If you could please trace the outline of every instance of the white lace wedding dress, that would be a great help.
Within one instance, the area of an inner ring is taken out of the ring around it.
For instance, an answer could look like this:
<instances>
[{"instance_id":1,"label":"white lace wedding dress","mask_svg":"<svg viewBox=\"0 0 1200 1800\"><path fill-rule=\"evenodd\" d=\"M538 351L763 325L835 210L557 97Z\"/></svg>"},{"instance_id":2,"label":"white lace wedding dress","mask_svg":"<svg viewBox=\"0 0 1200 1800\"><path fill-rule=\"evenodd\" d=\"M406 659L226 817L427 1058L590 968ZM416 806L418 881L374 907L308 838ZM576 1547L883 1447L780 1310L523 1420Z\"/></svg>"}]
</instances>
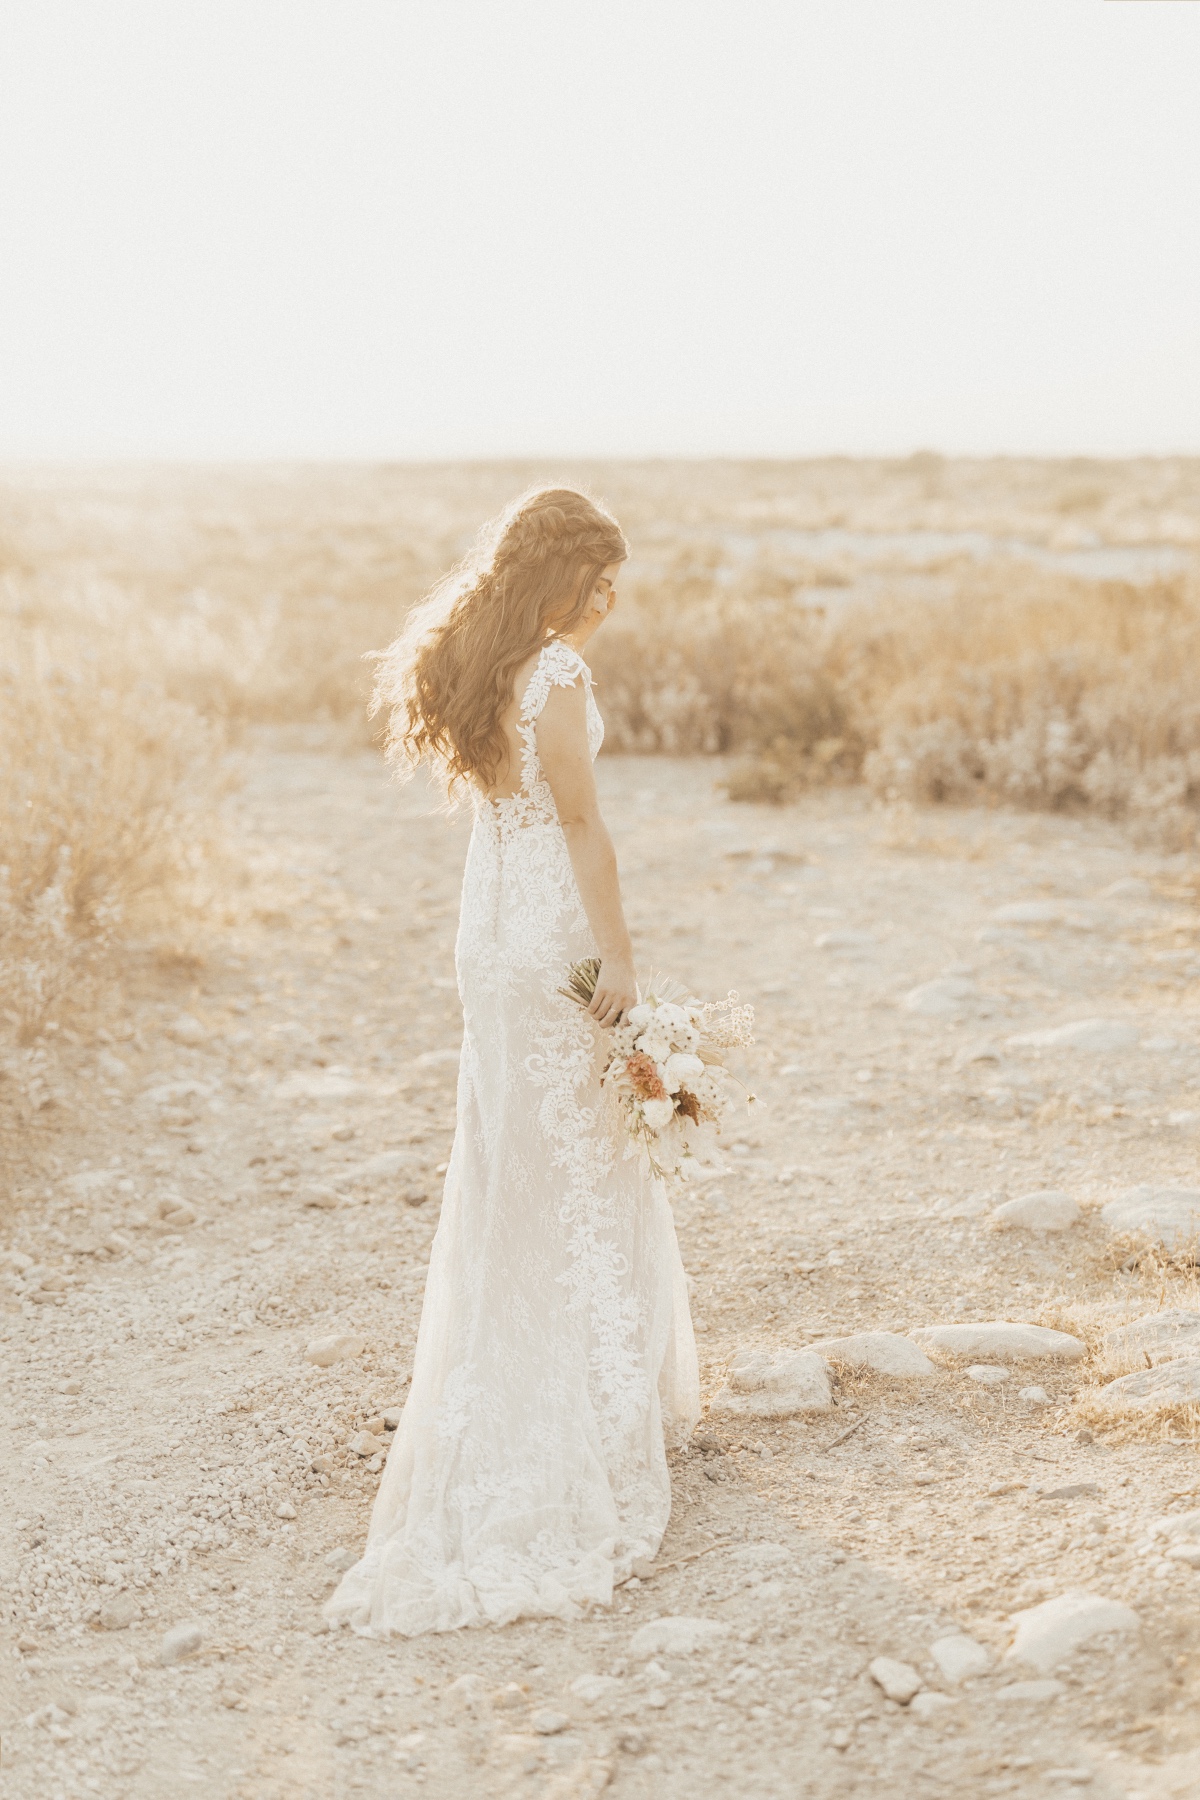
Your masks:
<instances>
[{"instance_id":1,"label":"white lace wedding dress","mask_svg":"<svg viewBox=\"0 0 1200 1800\"><path fill-rule=\"evenodd\" d=\"M586 682L589 747L594 759L603 734L586 666L575 651L556 641L542 651L521 706L522 784L512 798L479 801L465 871L456 959L464 1016L457 1125L422 1309L411 1389L382 1477L363 1557L345 1576L325 1610L363 1633L411 1635L533 1615L572 1619L591 1604L607 1604L635 1558L656 1554L671 1510L666 1445L689 1436L699 1412L697 1364L684 1275L667 1197L639 1152L631 1157L598 1074L603 1035L580 1008L557 993L572 962L596 953L554 803L537 758L536 723L552 686Z\"/></svg>"}]
</instances>

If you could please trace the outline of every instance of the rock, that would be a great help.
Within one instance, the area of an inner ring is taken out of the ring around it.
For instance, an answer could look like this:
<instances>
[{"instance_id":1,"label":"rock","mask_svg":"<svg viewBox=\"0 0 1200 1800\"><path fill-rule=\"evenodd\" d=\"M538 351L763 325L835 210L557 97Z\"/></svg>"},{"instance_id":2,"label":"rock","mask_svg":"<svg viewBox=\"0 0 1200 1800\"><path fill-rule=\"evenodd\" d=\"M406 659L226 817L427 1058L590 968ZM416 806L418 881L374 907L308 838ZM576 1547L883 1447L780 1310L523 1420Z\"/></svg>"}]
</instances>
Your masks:
<instances>
[{"instance_id":1,"label":"rock","mask_svg":"<svg viewBox=\"0 0 1200 1800\"><path fill-rule=\"evenodd\" d=\"M352 1435L348 1442L347 1447L352 1453L364 1458L372 1457L386 1449L386 1445L379 1439L369 1432L360 1430Z\"/></svg>"},{"instance_id":2,"label":"rock","mask_svg":"<svg viewBox=\"0 0 1200 1800\"><path fill-rule=\"evenodd\" d=\"M1142 1185L1122 1192L1102 1208L1101 1217L1114 1233L1138 1233L1172 1252L1200 1241L1200 1190Z\"/></svg>"},{"instance_id":3,"label":"rock","mask_svg":"<svg viewBox=\"0 0 1200 1800\"><path fill-rule=\"evenodd\" d=\"M1200 1313L1181 1309L1172 1309L1150 1314L1106 1334L1103 1340L1103 1350L1114 1355L1130 1355L1141 1359L1148 1355L1154 1363L1166 1361L1194 1347L1200 1347Z\"/></svg>"},{"instance_id":4,"label":"rock","mask_svg":"<svg viewBox=\"0 0 1200 1800\"><path fill-rule=\"evenodd\" d=\"M1151 1540L1161 1537L1174 1541L1185 1541L1190 1540L1200 1544L1200 1510L1195 1510L1187 1513L1168 1515L1157 1520L1150 1526L1148 1535Z\"/></svg>"},{"instance_id":5,"label":"rock","mask_svg":"<svg viewBox=\"0 0 1200 1800\"><path fill-rule=\"evenodd\" d=\"M195 1208L186 1202L174 1197L164 1197L158 1201L156 1210L161 1221L174 1228L185 1228L195 1223L198 1216Z\"/></svg>"},{"instance_id":6,"label":"rock","mask_svg":"<svg viewBox=\"0 0 1200 1800\"><path fill-rule=\"evenodd\" d=\"M331 1187L315 1184L310 1184L301 1189L300 1198L302 1207L324 1210L335 1210L339 1204L338 1193Z\"/></svg>"},{"instance_id":7,"label":"rock","mask_svg":"<svg viewBox=\"0 0 1200 1800\"><path fill-rule=\"evenodd\" d=\"M1000 1049L990 1039L963 1046L954 1056L953 1065L956 1071L979 1063L987 1063L998 1064L1002 1061Z\"/></svg>"},{"instance_id":8,"label":"rock","mask_svg":"<svg viewBox=\"0 0 1200 1800\"><path fill-rule=\"evenodd\" d=\"M122 1591L104 1602L100 1609L99 1617L102 1628L111 1631L128 1629L141 1615L140 1605L134 1595L128 1591Z\"/></svg>"},{"instance_id":9,"label":"rock","mask_svg":"<svg viewBox=\"0 0 1200 1800\"><path fill-rule=\"evenodd\" d=\"M862 1332L845 1337L823 1340L807 1347L827 1361L839 1362L856 1369L869 1368L886 1375L904 1378L921 1378L935 1374L935 1367L921 1349L908 1337L888 1332Z\"/></svg>"},{"instance_id":10,"label":"rock","mask_svg":"<svg viewBox=\"0 0 1200 1800\"><path fill-rule=\"evenodd\" d=\"M543 1737L556 1736L568 1728L571 1722L568 1715L549 1709L540 1709L531 1715L530 1723L534 1732Z\"/></svg>"},{"instance_id":11,"label":"rock","mask_svg":"<svg viewBox=\"0 0 1200 1800\"><path fill-rule=\"evenodd\" d=\"M921 1677L911 1665L889 1657L876 1657L869 1665L868 1673L889 1699L905 1705L918 1693L923 1685Z\"/></svg>"},{"instance_id":12,"label":"rock","mask_svg":"<svg viewBox=\"0 0 1200 1800\"><path fill-rule=\"evenodd\" d=\"M392 1431L397 1429L402 1417L403 1409L400 1405L385 1409L383 1416L383 1422L385 1430Z\"/></svg>"},{"instance_id":13,"label":"rock","mask_svg":"<svg viewBox=\"0 0 1200 1800\"><path fill-rule=\"evenodd\" d=\"M336 1573L343 1573L354 1566L358 1562L359 1558L357 1554L346 1547L338 1546L326 1554L324 1559L325 1565Z\"/></svg>"},{"instance_id":14,"label":"rock","mask_svg":"<svg viewBox=\"0 0 1200 1800\"><path fill-rule=\"evenodd\" d=\"M296 1072L286 1077L277 1084L273 1095L278 1100L308 1099L319 1100L352 1097L362 1092L361 1085L339 1070L325 1070Z\"/></svg>"},{"instance_id":15,"label":"rock","mask_svg":"<svg viewBox=\"0 0 1200 1800\"><path fill-rule=\"evenodd\" d=\"M275 1516L283 1520L291 1520L297 1518L297 1509L291 1501L285 1499L278 1504L275 1510Z\"/></svg>"},{"instance_id":16,"label":"rock","mask_svg":"<svg viewBox=\"0 0 1200 1800\"><path fill-rule=\"evenodd\" d=\"M525 1704L529 1691L528 1685L510 1682L495 1690L490 1698L493 1709L501 1711L515 1711Z\"/></svg>"},{"instance_id":17,"label":"rock","mask_svg":"<svg viewBox=\"0 0 1200 1800\"><path fill-rule=\"evenodd\" d=\"M96 1065L98 1074L108 1080L121 1080L129 1074L129 1067L119 1056L107 1049L101 1049L97 1056Z\"/></svg>"},{"instance_id":18,"label":"rock","mask_svg":"<svg viewBox=\"0 0 1200 1800\"><path fill-rule=\"evenodd\" d=\"M185 1659L198 1651L204 1638L200 1625L193 1622L184 1622L169 1629L163 1634L158 1654L158 1662L163 1665L169 1665Z\"/></svg>"},{"instance_id":19,"label":"rock","mask_svg":"<svg viewBox=\"0 0 1200 1800\"><path fill-rule=\"evenodd\" d=\"M1151 1411L1200 1402L1200 1355L1189 1355L1120 1377L1106 1384L1095 1397L1097 1403L1111 1408L1127 1407Z\"/></svg>"},{"instance_id":20,"label":"rock","mask_svg":"<svg viewBox=\"0 0 1200 1800\"><path fill-rule=\"evenodd\" d=\"M992 1364L975 1364L968 1367L966 1372L967 1377L983 1385L998 1385L1010 1379L1010 1371L1000 1366Z\"/></svg>"},{"instance_id":21,"label":"rock","mask_svg":"<svg viewBox=\"0 0 1200 1800\"><path fill-rule=\"evenodd\" d=\"M1047 1048L1067 1048L1090 1052L1115 1052L1130 1049L1138 1042L1138 1031L1134 1026L1121 1022L1091 1018L1055 1027L1016 1035L1007 1040L1013 1047Z\"/></svg>"},{"instance_id":22,"label":"rock","mask_svg":"<svg viewBox=\"0 0 1200 1800\"><path fill-rule=\"evenodd\" d=\"M1014 1682L994 1691L994 1698L1006 1703L1025 1704L1043 1704L1059 1697L1067 1691L1064 1682L1054 1679L1044 1679Z\"/></svg>"},{"instance_id":23,"label":"rock","mask_svg":"<svg viewBox=\"0 0 1200 1800\"><path fill-rule=\"evenodd\" d=\"M1068 1592L1032 1608L1011 1615L1017 1631L1004 1661L1029 1663L1045 1675L1070 1657L1076 1650L1100 1637L1117 1634L1126 1635L1140 1629L1139 1615L1132 1609L1120 1602L1081 1592Z\"/></svg>"},{"instance_id":24,"label":"rock","mask_svg":"<svg viewBox=\"0 0 1200 1800\"><path fill-rule=\"evenodd\" d=\"M1067 1500L1097 1494L1101 1491L1098 1482L1075 1482L1062 1484L1055 1487L1038 1492L1038 1498L1042 1500Z\"/></svg>"},{"instance_id":25,"label":"rock","mask_svg":"<svg viewBox=\"0 0 1200 1800\"><path fill-rule=\"evenodd\" d=\"M993 911L990 917L995 924L1049 924L1061 922L1063 914L1063 908L1054 902L1042 900L1029 900L1007 904Z\"/></svg>"},{"instance_id":26,"label":"rock","mask_svg":"<svg viewBox=\"0 0 1200 1800\"><path fill-rule=\"evenodd\" d=\"M179 1105L187 1101L210 1098L214 1091L210 1083L194 1079L185 1079L154 1085L143 1091L141 1097L144 1101L161 1106Z\"/></svg>"},{"instance_id":27,"label":"rock","mask_svg":"<svg viewBox=\"0 0 1200 1800\"><path fill-rule=\"evenodd\" d=\"M904 995L901 1004L905 1010L920 1015L934 1017L949 1017L958 1015L976 1006L983 997L976 983L968 978L955 976L944 976L919 985Z\"/></svg>"},{"instance_id":28,"label":"rock","mask_svg":"<svg viewBox=\"0 0 1200 1800\"><path fill-rule=\"evenodd\" d=\"M588 1673L577 1677L570 1683L569 1692L589 1706L614 1695L620 1688L620 1681L614 1677Z\"/></svg>"},{"instance_id":29,"label":"rock","mask_svg":"<svg viewBox=\"0 0 1200 1800\"><path fill-rule=\"evenodd\" d=\"M381 1437L386 1427L384 1418L380 1413L364 1420L362 1428L365 1432L377 1437Z\"/></svg>"},{"instance_id":30,"label":"rock","mask_svg":"<svg viewBox=\"0 0 1200 1800\"><path fill-rule=\"evenodd\" d=\"M331 1474L335 1466L333 1457L327 1453L318 1453L312 1457L310 1466L312 1471L317 1474Z\"/></svg>"},{"instance_id":31,"label":"rock","mask_svg":"<svg viewBox=\"0 0 1200 1800\"><path fill-rule=\"evenodd\" d=\"M393 1150L380 1153L359 1163L335 1172L335 1177L341 1184L352 1184L365 1180L383 1179L395 1175L405 1168L411 1167L416 1160L416 1154L410 1150Z\"/></svg>"},{"instance_id":32,"label":"rock","mask_svg":"<svg viewBox=\"0 0 1200 1800\"><path fill-rule=\"evenodd\" d=\"M710 1413L716 1416L725 1415L770 1417L831 1410L832 1396L828 1368L821 1356L809 1350L773 1355L763 1349L735 1351L729 1370L726 1387L713 1400Z\"/></svg>"},{"instance_id":33,"label":"rock","mask_svg":"<svg viewBox=\"0 0 1200 1800\"><path fill-rule=\"evenodd\" d=\"M960 1356L988 1356L1007 1362L1030 1360L1079 1361L1086 1353L1085 1344L1068 1334L1039 1326L1001 1321L953 1324L916 1329L910 1335L922 1345Z\"/></svg>"},{"instance_id":34,"label":"rock","mask_svg":"<svg viewBox=\"0 0 1200 1800\"><path fill-rule=\"evenodd\" d=\"M468 1672L451 1681L444 1691L446 1697L468 1707L472 1706L482 1699L485 1690L482 1677L475 1672Z\"/></svg>"},{"instance_id":35,"label":"rock","mask_svg":"<svg viewBox=\"0 0 1200 1800\"><path fill-rule=\"evenodd\" d=\"M1130 876L1116 879L1101 891L1101 898L1114 898L1149 899L1153 897L1153 891L1149 882L1142 877Z\"/></svg>"},{"instance_id":36,"label":"rock","mask_svg":"<svg viewBox=\"0 0 1200 1800\"><path fill-rule=\"evenodd\" d=\"M1019 1398L1033 1405L1042 1406L1051 1404L1050 1397L1042 1387L1034 1385L1019 1389Z\"/></svg>"},{"instance_id":37,"label":"rock","mask_svg":"<svg viewBox=\"0 0 1200 1800\"><path fill-rule=\"evenodd\" d=\"M814 948L835 952L847 952L854 953L875 945L878 940L873 932L859 930L832 930L819 933L813 940Z\"/></svg>"},{"instance_id":38,"label":"rock","mask_svg":"<svg viewBox=\"0 0 1200 1800\"><path fill-rule=\"evenodd\" d=\"M338 1362L359 1356L365 1348L365 1340L355 1333L334 1333L311 1340L304 1351L306 1360L320 1367L328 1367Z\"/></svg>"},{"instance_id":39,"label":"rock","mask_svg":"<svg viewBox=\"0 0 1200 1800\"><path fill-rule=\"evenodd\" d=\"M177 1042L187 1045L197 1045L205 1042L206 1034L203 1024L192 1015L183 1012L167 1028L167 1035Z\"/></svg>"},{"instance_id":40,"label":"rock","mask_svg":"<svg viewBox=\"0 0 1200 1800\"><path fill-rule=\"evenodd\" d=\"M1167 1559L1186 1563L1192 1567L1200 1568L1200 1543L1176 1543L1167 1550L1165 1554Z\"/></svg>"},{"instance_id":41,"label":"rock","mask_svg":"<svg viewBox=\"0 0 1200 1800\"><path fill-rule=\"evenodd\" d=\"M648 1623L636 1632L629 1646L631 1656L639 1660L662 1654L687 1654L715 1644L729 1635L731 1627L724 1622L692 1616L669 1616Z\"/></svg>"},{"instance_id":42,"label":"rock","mask_svg":"<svg viewBox=\"0 0 1200 1800\"><path fill-rule=\"evenodd\" d=\"M915 1695L909 1707L910 1715L920 1721L927 1723L933 1722L955 1708L959 1703L958 1697L933 1691L924 1691Z\"/></svg>"},{"instance_id":43,"label":"rock","mask_svg":"<svg viewBox=\"0 0 1200 1800\"><path fill-rule=\"evenodd\" d=\"M1083 1215L1076 1201L1068 1194L1059 1190L1046 1190L1031 1193L1006 1202L993 1210L990 1220L997 1229L1023 1229L1041 1233L1049 1233L1063 1231L1080 1222Z\"/></svg>"},{"instance_id":44,"label":"rock","mask_svg":"<svg viewBox=\"0 0 1200 1800\"><path fill-rule=\"evenodd\" d=\"M86 1170L68 1178L64 1184L65 1189L78 1196L102 1192L112 1186L120 1177L120 1172L117 1168L107 1170Z\"/></svg>"},{"instance_id":45,"label":"rock","mask_svg":"<svg viewBox=\"0 0 1200 1800\"><path fill-rule=\"evenodd\" d=\"M930 1653L944 1680L954 1686L985 1673L991 1668L992 1658L987 1649L976 1640L965 1634L953 1634L940 1639L932 1644Z\"/></svg>"},{"instance_id":46,"label":"rock","mask_svg":"<svg viewBox=\"0 0 1200 1800\"><path fill-rule=\"evenodd\" d=\"M428 1051L418 1055L415 1061L415 1067L422 1069L455 1066L459 1063L461 1053L459 1049L441 1049Z\"/></svg>"}]
</instances>

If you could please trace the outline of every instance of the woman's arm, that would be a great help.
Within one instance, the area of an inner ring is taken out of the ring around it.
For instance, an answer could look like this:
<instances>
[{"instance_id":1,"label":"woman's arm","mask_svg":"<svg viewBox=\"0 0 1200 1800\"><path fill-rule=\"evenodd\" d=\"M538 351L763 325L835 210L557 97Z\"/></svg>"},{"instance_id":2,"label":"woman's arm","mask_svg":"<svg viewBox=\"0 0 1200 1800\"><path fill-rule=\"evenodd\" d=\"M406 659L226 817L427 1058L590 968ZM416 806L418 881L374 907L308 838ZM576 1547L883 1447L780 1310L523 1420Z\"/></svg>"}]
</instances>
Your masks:
<instances>
[{"instance_id":1,"label":"woman's arm","mask_svg":"<svg viewBox=\"0 0 1200 1800\"><path fill-rule=\"evenodd\" d=\"M601 816L587 737L586 696L582 677L573 687L552 687L536 725L538 757L555 801L585 911L600 952L601 968L589 1010L600 1025L611 1026L638 1001L632 947L623 911L616 858L609 834Z\"/></svg>"}]
</instances>

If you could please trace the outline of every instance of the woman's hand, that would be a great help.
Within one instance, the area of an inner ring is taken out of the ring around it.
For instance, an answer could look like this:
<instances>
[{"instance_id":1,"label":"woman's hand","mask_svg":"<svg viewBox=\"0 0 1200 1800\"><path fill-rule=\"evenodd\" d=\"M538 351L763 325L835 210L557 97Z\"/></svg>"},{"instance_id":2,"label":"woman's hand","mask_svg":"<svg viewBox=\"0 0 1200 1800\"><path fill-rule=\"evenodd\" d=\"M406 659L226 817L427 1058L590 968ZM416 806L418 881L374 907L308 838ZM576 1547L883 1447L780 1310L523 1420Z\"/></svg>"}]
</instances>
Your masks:
<instances>
[{"instance_id":1,"label":"woman's hand","mask_svg":"<svg viewBox=\"0 0 1200 1800\"><path fill-rule=\"evenodd\" d=\"M638 997L636 979L632 957L609 957L602 959L592 1000L588 1010L598 1024L604 1027L612 1027L618 1024L623 1014L637 1004Z\"/></svg>"}]
</instances>

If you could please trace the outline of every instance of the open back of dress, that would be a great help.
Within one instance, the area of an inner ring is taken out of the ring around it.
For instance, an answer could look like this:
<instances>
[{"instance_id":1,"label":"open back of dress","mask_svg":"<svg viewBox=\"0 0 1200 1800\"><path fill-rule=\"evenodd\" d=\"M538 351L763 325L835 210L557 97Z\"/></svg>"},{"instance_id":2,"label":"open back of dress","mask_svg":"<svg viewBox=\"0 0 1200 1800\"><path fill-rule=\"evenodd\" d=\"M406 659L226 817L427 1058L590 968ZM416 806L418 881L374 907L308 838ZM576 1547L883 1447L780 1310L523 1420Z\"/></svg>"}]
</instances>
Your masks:
<instances>
[{"instance_id":1,"label":"open back of dress","mask_svg":"<svg viewBox=\"0 0 1200 1800\"><path fill-rule=\"evenodd\" d=\"M596 952L551 794L537 758L536 722L552 686L587 683L589 745L594 758L603 733L583 659L562 642L543 649L521 706L522 783L516 795L478 801L465 871L456 961L464 1018L456 1132L421 1315L411 1390L384 1471L362 1560L345 1575L326 1612L364 1632L412 1634L540 1614L571 1618L591 1603L607 1604L635 1558L656 1554L671 1510L665 1444L688 1437L699 1413L696 1358L683 1271L666 1193L626 1141L599 1078L604 1036L581 1009L558 993L571 963Z\"/></svg>"}]
</instances>

